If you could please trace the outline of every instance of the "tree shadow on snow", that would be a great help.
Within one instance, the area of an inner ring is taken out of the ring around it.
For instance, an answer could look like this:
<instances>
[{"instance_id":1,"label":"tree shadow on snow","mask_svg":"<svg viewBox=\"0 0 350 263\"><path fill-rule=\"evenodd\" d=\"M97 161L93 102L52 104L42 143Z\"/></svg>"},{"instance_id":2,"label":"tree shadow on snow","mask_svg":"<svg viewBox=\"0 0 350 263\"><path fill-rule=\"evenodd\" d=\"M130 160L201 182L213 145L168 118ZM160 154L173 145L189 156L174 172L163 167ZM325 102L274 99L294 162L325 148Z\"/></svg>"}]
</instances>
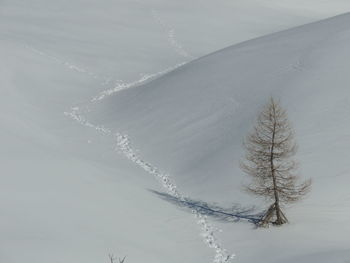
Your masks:
<instances>
[{"instance_id":1,"label":"tree shadow on snow","mask_svg":"<svg viewBox=\"0 0 350 263\"><path fill-rule=\"evenodd\" d=\"M215 219L224 222L234 222L247 221L256 225L260 220L265 213L263 211L258 212L256 207L243 207L238 204L234 204L227 208L222 207L217 204L210 204L206 202L200 200L196 200L188 198L182 199L178 198L166 193L153 190L149 190L154 194L162 199L183 209L184 210L192 212L194 211L201 214Z\"/></svg>"}]
</instances>

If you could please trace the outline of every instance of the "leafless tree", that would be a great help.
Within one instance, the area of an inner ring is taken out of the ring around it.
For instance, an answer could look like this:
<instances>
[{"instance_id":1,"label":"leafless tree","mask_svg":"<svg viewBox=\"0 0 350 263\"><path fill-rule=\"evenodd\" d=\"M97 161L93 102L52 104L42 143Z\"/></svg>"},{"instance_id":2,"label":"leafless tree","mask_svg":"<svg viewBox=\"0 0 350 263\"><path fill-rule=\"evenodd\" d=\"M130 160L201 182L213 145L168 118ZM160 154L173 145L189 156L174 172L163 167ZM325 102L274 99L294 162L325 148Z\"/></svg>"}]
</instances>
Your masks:
<instances>
[{"instance_id":1,"label":"leafless tree","mask_svg":"<svg viewBox=\"0 0 350 263\"><path fill-rule=\"evenodd\" d=\"M271 222L277 225L281 225L288 222L288 221L281 209L281 205L295 202L299 200L310 190L311 184L311 179L298 184L298 177L296 174L297 163L291 158L295 155L296 149L296 145L294 141L294 133L288 120L286 111L282 108L278 102L271 98L258 117L257 122L252 133L247 136L244 142L246 153L245 160L241 162L241 169L248 175L252 177L252 181L249 185L245 185L245 189L250 193L274 201L262 218L259 224L261 226L266 226Z\"/></svg>"}]
</instances>

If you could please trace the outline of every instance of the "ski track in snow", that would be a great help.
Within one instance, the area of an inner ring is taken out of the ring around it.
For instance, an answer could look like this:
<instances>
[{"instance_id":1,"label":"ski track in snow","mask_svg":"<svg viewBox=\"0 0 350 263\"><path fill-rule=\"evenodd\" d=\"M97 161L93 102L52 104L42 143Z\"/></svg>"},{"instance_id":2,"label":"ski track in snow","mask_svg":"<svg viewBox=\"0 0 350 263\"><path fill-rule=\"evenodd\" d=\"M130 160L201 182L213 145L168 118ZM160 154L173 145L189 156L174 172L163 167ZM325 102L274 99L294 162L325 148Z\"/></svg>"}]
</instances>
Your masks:
<instances>
[{"instance_id":1,"label":"ski track in snow","mask_svg":"<svg viewBox=\"0 0 350 263\"><path fill-rule=\"evenodd\" d=\"M112 136L116 141L115 151L116 151L122 154L131 161L158 180L167 193L185 202L186 197L179 192L175 182L171 180L169 175L162 172L157 168L144 160L132 147L128 136L118 132L114 132L110 129L103 126L96 125L88 121L80 112L80 108L76 106L69 111L63 114L74 120L81 125L93 129L102 134L108 136ZM207 216L203 215L198 210L192 210L197 222L201 229L201 235L204 241L209 247L215 251L214 263L230 263L236 255L230 253L221 244L221 243L216 236L216 233L221 231L208 222ZM105 91L96 96L87 104L102 100L106 97L119 91L139 85L153 78L157 77L183 65L187 63L182 63L175 66L159 72L143 76L142 78L133 82L127 83L122 82L114 88ZM104 78L90 71L65 61L29 46L24 46L28 49L35 53L48 58L76 72L86 74L96 79L104 79L103 85L108 78ZM89 110L87 106L85 109Z\"/></svg>"},{"instance_id":2,"label":"ski track in snow","mask_svg":"<svg viewBox=\"0 0 350 263\"><path fill-rule=\"evenodd\" d=\"M167 39L170 45L175 51L177 54L185 58L192 59L194 58L189 52L185 50L183 46L176 38L175 30L167 25L161 17L156 9L152 9L151 11L153 19L157 22L156 23L160 25L166 33L167 35Z\"/></svg>"}]
</instances>

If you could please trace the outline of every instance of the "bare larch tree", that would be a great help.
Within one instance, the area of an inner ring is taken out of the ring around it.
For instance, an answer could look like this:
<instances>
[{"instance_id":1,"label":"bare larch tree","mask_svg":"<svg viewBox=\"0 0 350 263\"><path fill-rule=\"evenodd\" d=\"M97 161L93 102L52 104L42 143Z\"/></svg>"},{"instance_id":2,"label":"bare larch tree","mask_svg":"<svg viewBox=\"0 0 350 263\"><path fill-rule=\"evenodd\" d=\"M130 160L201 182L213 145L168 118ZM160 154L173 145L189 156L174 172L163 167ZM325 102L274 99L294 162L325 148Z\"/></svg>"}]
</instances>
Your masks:
<instances>
[{"instance_id":1,"label":"bare larch tree","mask_svg":"<svg viewBox=\"0 0 350 263\"><path fill-rule=\"evenodd\" d=\"M311 184L311 179L298 184L298 177L296 174L297 164L292 158L296 152L296 144L294 141L294 134L286 112L277 101L271 98L269 102L258 116L257 122L252 133L247 136L244 142L244 146L246 150L245 160L241 162L241 169L248 175L252 177L252 181L250 185L245 185L245 189L250 193L273 201L273 203L269 208L259 223L260 226L266 226L270 223L280 225L289 222L281 209L281 205L295 202L299 200L310 190Z\"/></svg>"}]
</instances>

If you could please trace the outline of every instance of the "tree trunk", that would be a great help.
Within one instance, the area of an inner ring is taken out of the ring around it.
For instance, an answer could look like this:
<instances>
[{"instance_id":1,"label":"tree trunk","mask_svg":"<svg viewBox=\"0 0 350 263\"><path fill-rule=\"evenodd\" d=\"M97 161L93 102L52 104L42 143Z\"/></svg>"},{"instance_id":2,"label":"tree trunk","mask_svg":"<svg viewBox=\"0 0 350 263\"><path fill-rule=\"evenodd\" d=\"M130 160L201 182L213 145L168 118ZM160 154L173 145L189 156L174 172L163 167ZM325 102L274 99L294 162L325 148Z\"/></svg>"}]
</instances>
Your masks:
<instances>
[{"instance_id":1,"label":"tree trunk","mask_svg":"<svg viewBox=\"0 0 350 263\"><path fill-rule=\"evenodd\" d=\"M273 128L271 145L270 158L270 163L271 173L273 181L273 186L275 202L275 206L274 206L277 219L276 220L275 224L277 225L281 225L284 223L282 219L280 206L279 203L279 199L277 187L277 183L275 171L274 162L274 153L275 139L276 129L276 125L275 114L276 116L275 110L275 106L273 105L273 114L274 121Z\"/></svg>"}]
</instances>

